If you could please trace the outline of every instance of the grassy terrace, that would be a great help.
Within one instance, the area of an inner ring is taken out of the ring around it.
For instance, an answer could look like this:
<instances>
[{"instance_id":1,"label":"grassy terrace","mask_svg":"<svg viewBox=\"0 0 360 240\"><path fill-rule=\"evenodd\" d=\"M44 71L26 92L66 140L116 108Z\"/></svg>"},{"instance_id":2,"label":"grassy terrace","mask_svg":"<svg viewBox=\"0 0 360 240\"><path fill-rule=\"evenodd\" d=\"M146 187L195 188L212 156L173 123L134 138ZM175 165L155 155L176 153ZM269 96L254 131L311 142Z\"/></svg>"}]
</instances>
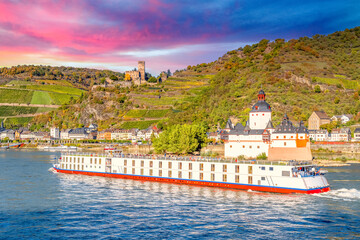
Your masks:
<instances>
[{"instance_id":1,"label":"grassy terrace","mask_svg":"<svg viewBox=\"0 0 360 240\"><path fill-rule=\"evenodd\" d=\"M31 102L33 94L33 91L17 89L6 89L2 88L1 90L0 88L0 102L3 103L24 103L28 104Z\"/></svg>"},{"instance_id":2,"label":"grassy terrace","mask_svg":"<svg viewBox=\"0 0 360 240\"><path fill-rule=\"evenodd\" d=\"M46 91L51 92L67 94L76 95L80 96L83 92L85 92L84 90L78 89L73 87L57 85L27 85L26 87L27 89L36 90Z\"/></svg>"},{"instance_id":3,"label":"grassy terrace","mask_svg":"<svg viewBox=\"0 0 360 240\"><path fill-rule=\"evenodd\" d=\"M120 127L124 129L133 129L131 128L145 129L158 122L158 120L149 120L145 121L132 121L124 122Z\"/></svg>"},{"instance_id":4,"label":"grassy terrace","mask_svg":"<svg viewBox=\"0 0 360 240\"><path fill-rule=\"evenodd\" d=\"M54 110L54 108L50 108L34 107L16 106L0 106L0 116L14 116L26 114L31 114L47 112Z\"/></svg>"},{"instance_id":5,"label":"grassy terrace","mask_svg":"<svg viewBox=\"0 0 360 240\"><path fill-rule=\"evenodd\" d=\"M32 119L32 117L12 117L10 118L6 118L6 121L4 122L6 127L17 126L24 126L24 125L29 123ZM4 121L5 119L0 117L0 121Z\"/></svg>"},{"instance_id":6,"label":"grassy terrace","mask_svg":"<svg viewBox=\"0 0 360 240\"><path fill-rule=\"evenodd\" d=\"M136 100L140 103L146 105L153 105L157 106L166 105L166 106L170 105L174 105L174 104L182 99L182 96L179 96L175 97L168 97L154 98L138 97L134 97L135 101Z\"/></svg>"},{"instance_id":7,"label":"grassy terrace","mask_svg":"<svg viewBox=\"0 0 360 240\"><path fill-rule=\"evenodd\" d=\"M341 86L347 89L351 89L355 90L359 88L359 84L358 81L354 80L349 80L347 79L343 76L339 75L335 75L336 78L332 78L314 77L313 76L312 81L318 83L322 83L330 85L339 86Z\"/></svg>"},{"instance_id":8,"label":"grassy terrace","mask_svg":"<svg viewBox=\"0 0 360 240\"><path fill-rule=\"evenodd\" d=\"M126 113L125 118L161 118L165 117L165 115L170 111L168 110L141 110L133 109Z\"/></svg>"}]
</instances>

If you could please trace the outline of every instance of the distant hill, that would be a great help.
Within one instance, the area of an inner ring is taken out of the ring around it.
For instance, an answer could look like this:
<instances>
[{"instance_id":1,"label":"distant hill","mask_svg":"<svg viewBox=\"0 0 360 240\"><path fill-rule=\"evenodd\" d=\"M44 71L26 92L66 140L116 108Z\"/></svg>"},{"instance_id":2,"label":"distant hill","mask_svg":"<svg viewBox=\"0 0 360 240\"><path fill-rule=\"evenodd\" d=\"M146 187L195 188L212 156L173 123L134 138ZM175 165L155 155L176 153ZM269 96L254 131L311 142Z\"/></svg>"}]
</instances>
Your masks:
<instances>
[{"instance_id":1,"label":"distant hill","mask_svg":"<svg viewBox=\"0 0 360 240\"><path fill-rule=\"evenodd\" d=\"M161 127L179 123L200 122L212 128L216 127L217 123L224 125L227 118L231 116L237 117L244 123L247 118L249 109L256 100L257 93L262 87L267 95L267 100L272 106L275 124L280 121L285 112L295 121L307 120L313 110L325 110L329 115L345 113L357 114L360 110L360 26L328 35L316 35L311 38L306 37L287 41L280 39L270 41L265 39L256 44L230 51L214 62L188 66L186 70L177 71L167 80L159 84L127 87L119 86L124 76L120 73L87 69L42 67L45 72L41 72L39 77L35 66L19 66L0 70L2 85L14 83L10 88L14 87L18 80L21 90L48 92L49 97L44 93L33 94L30 101L39 102L49 99L56 99L52 94L63 94L70 89L60 93L62 87L76 88L84 92L66 92L77 96L62 102L61 107L46 114L35 116L30 122L34 128L39 129L55 125L63 127L75 127L95 122L102 128L129 128L133 127L144 128L156 123ZM119 79L112 87L91 87L101 83L101 79L114 75ZM49 91L54 85L60 86L58 92ZM31 82L30 87L23 82ZM25 96L27 103L30 98Z\"/></svg>"}]
</instances>

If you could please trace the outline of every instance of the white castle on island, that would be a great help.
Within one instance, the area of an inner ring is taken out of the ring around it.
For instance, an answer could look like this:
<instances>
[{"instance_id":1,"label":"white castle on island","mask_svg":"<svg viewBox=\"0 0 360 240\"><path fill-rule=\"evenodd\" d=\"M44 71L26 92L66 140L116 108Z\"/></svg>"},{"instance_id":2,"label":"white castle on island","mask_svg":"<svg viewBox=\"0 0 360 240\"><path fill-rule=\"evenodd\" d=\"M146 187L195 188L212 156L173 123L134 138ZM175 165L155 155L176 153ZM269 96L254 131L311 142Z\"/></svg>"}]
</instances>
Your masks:
<instances>
[{"instance_id":1,"label":"white castle on island","mask_svg":"<svg viewBox=\"0 0 360 240\"><path fill-rule=\"evenodd\" d=\"M261 89L258 94L258 100L256 104L254 104L249 114L249 119L244 127L240 122L234 126L229 119L225 127L228 138L225 142L225 157L237 157L242 156L248 158L253 158L261 154L265 153L269 160L312 160L312 156L310 146L309 134L302 121L299 123L299 127L294 126L286 114L281 122L275 129L272 123L271 118L272 111L270 106L266 101L266 93Z\"/></svg>"}]
</instances>

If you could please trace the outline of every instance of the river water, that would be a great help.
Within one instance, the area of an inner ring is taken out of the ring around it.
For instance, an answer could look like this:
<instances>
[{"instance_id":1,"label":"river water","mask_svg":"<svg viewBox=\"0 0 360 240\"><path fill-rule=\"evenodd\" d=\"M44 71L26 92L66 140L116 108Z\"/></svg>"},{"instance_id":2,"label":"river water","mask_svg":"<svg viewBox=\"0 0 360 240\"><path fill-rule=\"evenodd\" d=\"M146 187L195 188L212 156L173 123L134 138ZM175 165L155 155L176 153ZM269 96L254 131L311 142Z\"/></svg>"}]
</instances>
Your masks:
<instances>
[{"instance_id":1,"label":"river water","mask_svg":"<svg viewBox=\"0 0 360 240\"><path fill-rule=\"evenodd\" d=\"M16 150L0 152L0 239L62 239L67 238L80 239L309 239L337 238L348 239L360 238L360 164L354 164L350 167L328 168L327 178L333 189L328 193L309 195L291 195L238 191L223 189L138 181L74 175L56 174L48 171L58 153Z\"/></svg>"}]
</instances>

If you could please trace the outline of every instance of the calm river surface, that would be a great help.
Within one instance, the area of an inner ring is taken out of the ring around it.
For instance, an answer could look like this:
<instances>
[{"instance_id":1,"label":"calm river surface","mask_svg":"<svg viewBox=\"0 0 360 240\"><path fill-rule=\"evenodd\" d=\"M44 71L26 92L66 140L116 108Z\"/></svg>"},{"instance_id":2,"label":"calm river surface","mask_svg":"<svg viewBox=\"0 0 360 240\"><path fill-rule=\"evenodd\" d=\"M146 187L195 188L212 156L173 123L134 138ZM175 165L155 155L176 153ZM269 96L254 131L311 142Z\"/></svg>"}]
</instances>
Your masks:
<instances>
[{"instance_id":1,"label":"calm river surface","mask_svg":"<svg viewBox=\"0 0 360 240\"><path fill-rule=\"evenodd\" d=\"M170 184L74 175L56 174L48 171L58 153L17 150L13 151L0 151L0 239L7 239L177 239L320 239L327 238L360 239L360 164L354 164L350 167L328 168L327 177L333 190L328 193L313 195L288 195L272 194Z\"/></svg>"}]
</instances>

